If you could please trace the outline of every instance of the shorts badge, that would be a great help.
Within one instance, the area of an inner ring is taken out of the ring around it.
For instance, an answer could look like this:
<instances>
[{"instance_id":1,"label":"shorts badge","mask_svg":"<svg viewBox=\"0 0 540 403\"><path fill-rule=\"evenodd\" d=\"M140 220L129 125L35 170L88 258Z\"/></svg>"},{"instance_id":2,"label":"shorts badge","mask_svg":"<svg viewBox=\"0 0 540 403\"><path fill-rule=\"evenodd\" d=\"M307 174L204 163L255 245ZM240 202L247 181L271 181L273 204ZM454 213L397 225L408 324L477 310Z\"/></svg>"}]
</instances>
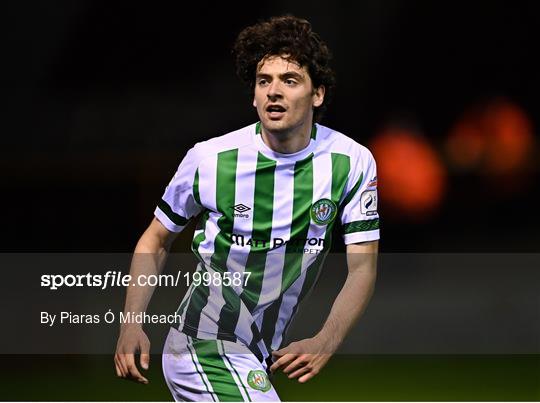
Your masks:
<instances>
[{"instance_id":1,"label":"shorts badge","mask_svg":"<svg viewBox=\"0 0 540 403\"><path fill-rule=\"evenodd\" d=\"M271 389L271 384L266 373L261 370L252 370L248 373L247 380L248 384L254 389L259 391L266 392Z\"/></svg>"}]
</instances>

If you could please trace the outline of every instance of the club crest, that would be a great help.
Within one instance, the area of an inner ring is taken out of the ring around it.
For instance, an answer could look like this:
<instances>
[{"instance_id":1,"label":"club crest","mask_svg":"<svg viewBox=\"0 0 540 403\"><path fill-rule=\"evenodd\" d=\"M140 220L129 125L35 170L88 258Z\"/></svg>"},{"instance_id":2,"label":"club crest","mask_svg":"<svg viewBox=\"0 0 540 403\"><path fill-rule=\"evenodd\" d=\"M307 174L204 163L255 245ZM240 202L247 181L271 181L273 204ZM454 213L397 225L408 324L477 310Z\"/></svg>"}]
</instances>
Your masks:
<instances>
[{"instance_id":1,"label":"club crest","mask_svg":"<svg viewBox=\"0 0 540 403\"><path fill-rule=\"evenodd\" d=\"M328 224L334 220L337 213L337 208L335 203L332 200L324 198L319 200L313 204L310 211L311 215L311 219L317 224L322 225Z\"/></svg>"}]
</instances>

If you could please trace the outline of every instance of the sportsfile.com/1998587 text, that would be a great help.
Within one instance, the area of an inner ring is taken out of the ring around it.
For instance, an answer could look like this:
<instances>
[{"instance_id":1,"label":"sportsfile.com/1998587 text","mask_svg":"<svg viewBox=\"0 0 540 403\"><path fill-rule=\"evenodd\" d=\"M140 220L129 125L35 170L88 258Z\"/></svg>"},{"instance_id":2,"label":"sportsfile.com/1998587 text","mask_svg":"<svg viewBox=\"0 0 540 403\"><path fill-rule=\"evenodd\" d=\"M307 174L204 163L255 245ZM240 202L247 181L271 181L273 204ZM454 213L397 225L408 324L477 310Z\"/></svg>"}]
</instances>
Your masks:
<instances>
[{"instance_id":1,"label":"sportsfile.com/1998587 text","mask_svg":"<svg viewBox=\"0 0 540 403\"><path fill-rule=\"evenodd\" d=\"M207 271L184 272L178 271L175 275L171 274L161 274L139 275L135 277L128 274L123 274L119 271L108 271L102 274L93 274L89 272L85 274L45 274L41 275L41 287L45 287L51 290L57 290L62 287L95 287L103 290L110 287L145 286L156 287L179 286L183 281L188 288L192 283L196 286L202 284L206 286L212 285L217 286L240 286L245 285L251 274L250 272L215 272L211 273Z\"/></svg>"}]
</instances>

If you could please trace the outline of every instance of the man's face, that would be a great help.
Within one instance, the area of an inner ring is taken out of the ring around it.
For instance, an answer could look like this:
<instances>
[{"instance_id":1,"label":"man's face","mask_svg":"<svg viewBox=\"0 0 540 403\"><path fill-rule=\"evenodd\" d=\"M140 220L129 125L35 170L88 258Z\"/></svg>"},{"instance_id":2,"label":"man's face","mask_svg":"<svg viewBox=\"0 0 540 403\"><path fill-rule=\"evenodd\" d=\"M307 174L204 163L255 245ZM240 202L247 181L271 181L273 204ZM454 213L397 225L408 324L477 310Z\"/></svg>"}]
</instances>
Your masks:
<instances>
[{"instance_id":1,"label":"man's face","mask_svg":"<svg viewBox=\"0 0 540 403\"><path fill-rule=\"evenodd\" d=\"M311 125L313 114L313 108L322 105L324 97L324 87L314 88L306 67L300 67L296 62L287 60L279 56L271 56L264 59L259 63L256 75L253 105L257 108L257 112L264 128L270 131L283 132L293 130L307 124Z\"/></svg>"}]
</instances>

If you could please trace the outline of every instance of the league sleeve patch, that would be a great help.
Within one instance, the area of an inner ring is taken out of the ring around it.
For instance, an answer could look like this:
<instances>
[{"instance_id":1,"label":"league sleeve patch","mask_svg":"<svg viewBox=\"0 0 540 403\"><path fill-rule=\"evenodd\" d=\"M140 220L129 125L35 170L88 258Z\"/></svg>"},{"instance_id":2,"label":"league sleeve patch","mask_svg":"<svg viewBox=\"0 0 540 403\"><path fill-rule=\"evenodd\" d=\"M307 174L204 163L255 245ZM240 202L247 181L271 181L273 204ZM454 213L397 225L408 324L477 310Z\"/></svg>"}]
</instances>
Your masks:
<instances>
[{"instance_id":1,"label":"league sleeve patch","mask_svg":"<svg viewBox=\"0 0 540 403\"><path fill-rule=\"evenodd\" d=\"M373 190L367 190L362 193L360 199L360 209L362 214L369 216L376 215L377 213L377 204L378 200L377 196L377 192L374 188Z\"/></svg>"}]
</instances>

